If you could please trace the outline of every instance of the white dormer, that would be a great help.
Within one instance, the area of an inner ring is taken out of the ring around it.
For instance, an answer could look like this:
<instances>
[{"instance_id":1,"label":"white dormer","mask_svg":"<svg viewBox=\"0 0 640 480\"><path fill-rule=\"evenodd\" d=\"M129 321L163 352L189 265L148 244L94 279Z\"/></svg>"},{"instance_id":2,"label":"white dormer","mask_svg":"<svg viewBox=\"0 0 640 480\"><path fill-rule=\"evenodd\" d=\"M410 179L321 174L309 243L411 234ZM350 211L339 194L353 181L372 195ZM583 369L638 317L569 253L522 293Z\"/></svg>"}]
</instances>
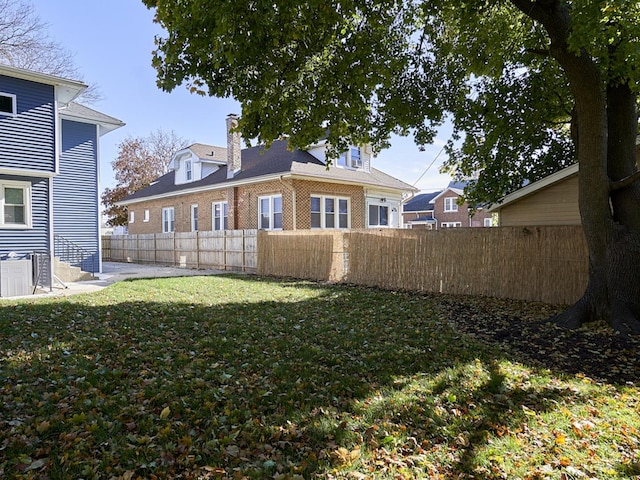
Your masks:
<instances>
[{"instance_id":1,"label":"white dormer","mask_svg":"<svg viewBox=\"0 0 640 480\"><path fill-rule=\"evenodd\" d=\"M357 170L369 172L370 170L372 154L372 148L368 145L363 146L350 146L348 150L342 153L339 158L333 161L332 166L338 168L342 168L352 170ZM326 151L329 145L324 141L310 147L307 151L316 158L326 164Z\"/></svg>"},{"instance_id":2,"label":"white dormer","mask_svg":"<svg viewBox=\"0 0 640 480\"><path fill-rule=\"evenodd\" d=\"M175 184L182 184L197 181L215 172L222 166L226 164L226 148L202 144L194 144L175 153L170 163L169 168L175 171Z\"/></svg>"}]
</instances>

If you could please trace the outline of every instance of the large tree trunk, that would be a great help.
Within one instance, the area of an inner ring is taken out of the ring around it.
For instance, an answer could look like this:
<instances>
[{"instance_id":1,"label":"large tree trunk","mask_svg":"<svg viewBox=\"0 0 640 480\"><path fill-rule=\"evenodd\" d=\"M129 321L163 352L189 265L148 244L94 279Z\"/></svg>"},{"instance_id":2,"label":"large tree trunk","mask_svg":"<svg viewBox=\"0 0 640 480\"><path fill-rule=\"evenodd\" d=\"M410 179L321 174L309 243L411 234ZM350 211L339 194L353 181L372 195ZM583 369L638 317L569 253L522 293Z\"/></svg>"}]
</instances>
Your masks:
<instances>
[{"instance_id":1,"label":"large tree trunk","mask_svg":"<svg viewBox=\"0 0 640 480\"><path fill-rule=\"evenodd\" d=\"M586 52L575 53L570 50L567 42L571 25L570 13L565 3L557 0L511 0L514 4L529 16L543 25L551 40L550 55L558 61L566 73L574 96L578 138L576 149L579 166L579 202L582 224L589 251L589 282L583 297L569 309L553 319L559 324L569 328L576 328L586 322L602 319L622 333L640 334L640 225L640 190L637 183L621 182L632 177L636 170L636 139L638 122L635 96L625 83L607 86L600 68ZM625 188L617 188L624 183Z\"/></svg>"}]
</instances>

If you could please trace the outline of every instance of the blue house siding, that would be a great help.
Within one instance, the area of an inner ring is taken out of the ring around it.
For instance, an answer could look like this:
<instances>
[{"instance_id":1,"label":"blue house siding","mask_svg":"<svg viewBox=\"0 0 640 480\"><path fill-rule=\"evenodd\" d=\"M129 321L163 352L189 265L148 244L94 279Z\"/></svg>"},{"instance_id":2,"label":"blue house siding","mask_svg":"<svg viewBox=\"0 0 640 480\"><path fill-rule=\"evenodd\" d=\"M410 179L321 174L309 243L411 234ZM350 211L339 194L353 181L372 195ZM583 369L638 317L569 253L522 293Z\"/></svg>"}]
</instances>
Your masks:
<instances>
[{"instance_id":1,"label":"blue house siding","mask_svg":"<svg viewBox=\"0 0 640 480\"><path fill-rule=\"evenodd\" d=\"M31 182L32 223L33 227L29 229L8 229L0 228L0 256L5 255L11 252L21 253L32 253L36 251L49 251L49 247L50 243L48 206L49 202L49 179L45 178L36 178L2 175L1 178L5 180L11 180L25 182Z\"/></svg>"},{"instance_id":2,"label":"blue house siding","mask_svg":"<svg viewBox=\"0 0 640 480\"><path fill-rule=\"evenodd\" d=\"M16 116L10 116L0 115L0 168L21 168L53 173L55 169L55 116L54 87L21 79L0 75L0 92L16 95L17 112Z\"/></svg>"},{"instance_id":3,"label":"blue house siding","mask_svg":"<svg viewBox=\"0 0 640 480\"><path fill-rule=\"evenodd\" d=\"M54 178L54 234L74 243L91 254L84 262L83 269L90 271L99 267L99 227L97 153L97 130L96 125L66 120L62 120L62 149L60 159L60 174Z\"/></svg>"}]
</instances>

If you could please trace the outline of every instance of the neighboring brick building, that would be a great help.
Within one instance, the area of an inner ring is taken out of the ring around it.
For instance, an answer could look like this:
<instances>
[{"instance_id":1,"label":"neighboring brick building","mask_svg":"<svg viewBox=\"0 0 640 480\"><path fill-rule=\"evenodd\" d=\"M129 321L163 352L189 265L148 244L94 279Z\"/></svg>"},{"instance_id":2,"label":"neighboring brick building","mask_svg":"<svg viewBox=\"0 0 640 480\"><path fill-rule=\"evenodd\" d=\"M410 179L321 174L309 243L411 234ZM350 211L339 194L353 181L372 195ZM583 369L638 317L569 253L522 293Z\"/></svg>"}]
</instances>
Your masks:
<instances>
[{"instance_id":1,"label":"neighboring brick building","mask_svg":"<svg viewBox=\"0 0 640 480\"><path fill-rule=\"evenodd\" d=\"M458 182L450 182L447 188L441 191L417 195L403 204L403 223L406 228L421 229L431 229L462 227L479 227L492 226L492 214L481 208L472 213L467 204L458 205L458 200L462 196L465 184Z\"/></svg>"},{"instance_id":2,"label":"neighboring brick building","mask_svg":"<svg viewBox=\"0 0 640 480\"><path fill-rule=\"evenodd\" d=\"M170 166L171 171L146 188L134 193L117 204L127 207L129 215L128 233L133 234L205 230L246 229L281 229L288 230L322 228L396 228L401 226L401 204L404 197L415 191L414 187L371 167L371 151L367 148L352 147L334 165L327 167L325 161L326 145L321 143L306 151L288 150L286 140L274 142L268 150L261 146L241 149L240 134L233 131L237 118L231 114L227 119L228 144L226 148L195 144L175 154Z\"/></svg>"},{"instance_id":3,"label":"neighboring brick building","mask_svg":"<svg viewBox=\"0 0 640 480\"><path fill-rule=\"evenodd\" d=\"M458 204L459 198L462 197L464 188L466 184L461 182L450 182L447 188L438 195L432 199L434 207L434 217L437 222L437 228L470 227L488 227L492 226L492 214L485 209L479 208L474 211L470 209L467 203Z\"/></svg>"}]
</instances>

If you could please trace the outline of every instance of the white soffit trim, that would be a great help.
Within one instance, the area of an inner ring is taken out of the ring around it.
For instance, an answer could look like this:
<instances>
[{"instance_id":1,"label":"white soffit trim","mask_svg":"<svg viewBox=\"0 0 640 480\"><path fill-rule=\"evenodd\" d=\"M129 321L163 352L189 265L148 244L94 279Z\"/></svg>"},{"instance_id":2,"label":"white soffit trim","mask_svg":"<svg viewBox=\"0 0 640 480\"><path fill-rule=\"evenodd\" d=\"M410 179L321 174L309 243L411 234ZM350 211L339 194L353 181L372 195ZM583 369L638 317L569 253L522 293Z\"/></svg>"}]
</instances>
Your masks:
<instances>
[{"instance_id":1,"label":"white soffit trim","mask_svg":"<svg viewBox=\"0 0 640 480\"><path fill-rule=\"evenodd\" d=\"M455 188L446 188L446 189L436 196L432 198L430 202L428 203L434 203L436 199L437 199L446 195L450 192L452 192L457 195L462 196L464 192L463 190Z\"/></svg>"},{"instance_id":2,"label":"white soffit trim","mask_svg":"<svg viewBox=\"0 0 640 480\"><path fill-rule=\"evenodd\" d=\"M576 163L544 178L519 189L512 193L504 197L497 203L490 206L487 210L487 212L494 212L507 205L563 180L577 173L579 169L579 164Z\"/></svg>"}]
</instances>

